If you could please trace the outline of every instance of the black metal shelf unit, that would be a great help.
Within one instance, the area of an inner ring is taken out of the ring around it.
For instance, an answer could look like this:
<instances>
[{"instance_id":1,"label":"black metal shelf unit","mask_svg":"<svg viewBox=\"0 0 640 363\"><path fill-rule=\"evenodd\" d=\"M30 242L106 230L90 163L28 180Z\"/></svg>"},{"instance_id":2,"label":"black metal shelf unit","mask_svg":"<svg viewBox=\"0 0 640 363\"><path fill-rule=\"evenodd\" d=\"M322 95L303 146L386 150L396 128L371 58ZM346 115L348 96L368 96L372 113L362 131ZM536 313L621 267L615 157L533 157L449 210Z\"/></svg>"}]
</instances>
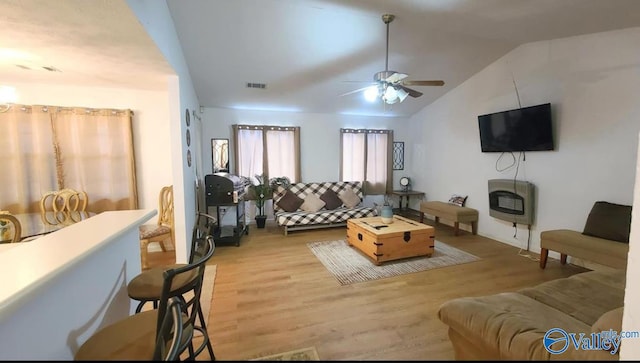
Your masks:
<instances>
[{"instance_id":1,"label":"black metal shelf unit","mask_svg":"<svg viewBox=\"0 0 640 363\"><path fill-rule=\"evenodd\" d=\"M248 234L248 227L245 222L245 207L243 190L239 177L225 173L217 173L205 176L206 206L208 214L211 208L215 208L215 213L217 221L216 225L212 226L214 239L216 246L232 245L239 246L242 235ZM233 220L233 224L225 224L224 216L228 213L221 213L221 209L227 211L232 208L235 213Z\"/></svg>"}]
</instances>

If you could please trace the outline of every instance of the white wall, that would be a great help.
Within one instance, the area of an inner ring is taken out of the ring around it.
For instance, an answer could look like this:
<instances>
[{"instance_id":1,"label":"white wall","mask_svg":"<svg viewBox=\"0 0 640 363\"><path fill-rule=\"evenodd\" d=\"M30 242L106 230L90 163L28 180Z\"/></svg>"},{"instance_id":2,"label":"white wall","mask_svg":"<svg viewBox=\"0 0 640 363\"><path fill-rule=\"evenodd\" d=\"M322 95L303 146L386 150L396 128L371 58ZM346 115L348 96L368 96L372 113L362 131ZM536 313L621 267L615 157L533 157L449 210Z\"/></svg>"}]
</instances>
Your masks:
<instances>
[{"instance_id":1,"label":"white wall","mask_svg":"<svg viewBox=\"0 0 640 363\"><path fill-rule=\"evenodd\" d=\"M168 76L168 94L167 103L168 111L165 117L169 118L169 130L171 137L170 147L171 155L170 163L173 173L176 252L176 262L187 262L192 228L195 222L196 211L195 164L188 166L187 161L187 150L193 152L198 149L195 144L187 145L185 136L187 129L192 133L191 140L200 138L194 133L197 129L192 122L190 127L186 125L186 111L199 110L199 103L190 76L189 72L172 19L165 1L143 0L127 0L128 4L175 72L177 76ZM192 160L198 159L192 155Z\"/></svg>"},{"instance_id":2,"label":"white wall","mask_svg":"<svg viewBox=\"0 0 640 363\"><path fill-rule=\"evenodd\" d=\"M527 246L527 226L519 226L516 239L512 224L489 216L487 180L497 178L513 179L515 167L501 173L496 170L509 164L510 156L506 155L497 166L500 153L482 153L480 149L477 115L517 108L518 104L513 82L515 78L523 107L550 102L555 126L556 151L526 152L526 161L519 166L518 179L531 181L537 188L536 219L532 229L530 251L539 252L539 235L542 230L565 228L581 231L594 201L603 200L628 205L632 203L640 111L640 85L639 58L640 27L623 30L525 44L515 49L474 76L410 119L413 148L412 166L416 189L425 190L429 200L447 200L454 193L470 195L466 205L479 210L479 234L520 247Z\"/></svg>"},{"instance_id":3,"label":"white wall","mask_svg":"<svg viewBox=\"0 0 640 363\"><path fill-rule=\"evenodd\" d=\"M15 87L19 98L16 103L31 105L45 105L75 107L127 109L135 111L132 124L136 165L136 173L138 192L138 208L143 209L158 209L158 194L161 188L172 183L172 169L167 167L167 161L171 161L171 154L169 148L158 148L157 145L170 145L169 120L166 116L168 111L167 104L168 95L166 90L155 91L114 88L104 88L81 86L69 86L34 83L10 83Z\"/></svg>"},{"instance_id":4,"label":"white wall","mask_svg":"<svg viewBox=\"0 0 640 363\"><path fill-rule=\"evenodd\" d=\"M267 111L238 110L214 108L205 108L203 113L202 152L205 175L212 172L211 138L227 138L231 140L230 151L230 165L232 171L235 161L233 155L232 124L247 124L293 126L300 126L301 150L301 182L308 182L338 181L340 173L340 128L390 129L394 131L394 141L405 141L405 149L408 136L408 118L395 118L364 116L321 114ZM398 181L401 176L411 176L407 169L410 162L410 155L406 155L409 159L405 159L405 170L394 172L394 189L399 189ZM381 197L365 197L365 205L373 205L374 201L380 201ZM254 213L254 209L247 205L247 212ZM249 214L249 220L253 220L253 215ZM270 205L265 209L270 212Z\"/></svg>"},{"instance_id":5,"label":"white wall","mask_svg":"<svg viewBox=\"0 0 640 363\"><path fill-rule=\"evenodd\" d=\"M627 273L624 306L625 306L622 327L624 331L640 331L640 289L636 284L637 282L636 277L640 275L640 243L640 208L633 208L632 215L632 222L630 236L630 247L628 257ZM620 356L620 360L637 360L640 355L640 339L628 339L621 345ZM640 146L637 152L638 160L636 166L636 176L634 198L634 202L635 206L640 205Z\"/></svg>"}]
</instances>

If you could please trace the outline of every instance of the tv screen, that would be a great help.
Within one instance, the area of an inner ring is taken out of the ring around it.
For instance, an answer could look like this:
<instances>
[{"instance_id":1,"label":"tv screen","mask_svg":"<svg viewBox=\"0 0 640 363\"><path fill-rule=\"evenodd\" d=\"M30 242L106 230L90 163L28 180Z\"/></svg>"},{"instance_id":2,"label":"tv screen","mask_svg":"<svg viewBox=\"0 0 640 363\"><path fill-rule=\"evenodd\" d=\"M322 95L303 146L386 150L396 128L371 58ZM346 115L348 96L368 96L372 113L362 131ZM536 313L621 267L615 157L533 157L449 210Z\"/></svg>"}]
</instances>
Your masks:
<instances>
[{"instance_id":1,"label":"tv screen","mask_svg":"<svg viewBox=\"0 0 640 363\"><path fill-rule=\"evenodd\" d=\"M482 152L500 152L539 151L554 150L551 114L551 105L549 103L516 109L478 116L481 146Z\"/></svg>"}]
</instances>

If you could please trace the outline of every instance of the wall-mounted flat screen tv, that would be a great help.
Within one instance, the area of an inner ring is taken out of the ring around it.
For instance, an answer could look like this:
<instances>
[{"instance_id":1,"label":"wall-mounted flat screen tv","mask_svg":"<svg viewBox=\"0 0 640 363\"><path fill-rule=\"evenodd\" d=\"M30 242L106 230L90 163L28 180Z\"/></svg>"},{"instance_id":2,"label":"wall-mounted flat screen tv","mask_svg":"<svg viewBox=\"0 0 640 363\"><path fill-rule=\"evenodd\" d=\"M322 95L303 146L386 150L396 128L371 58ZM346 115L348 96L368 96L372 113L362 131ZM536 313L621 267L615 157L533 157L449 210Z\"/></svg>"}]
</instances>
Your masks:
<instances>
[{"instance_id":1,"label":"wall-mounted flat screen tv","mask_svg":"<svg viewBox=\"0 0 640 363\"><path fill-rule=\"evenodd\" d=\"M481 146L482 152L507 152L530 151L541 151L554 150L553 132L550 103L537 105L478 116Z\"/></svg>"}]
</instances>

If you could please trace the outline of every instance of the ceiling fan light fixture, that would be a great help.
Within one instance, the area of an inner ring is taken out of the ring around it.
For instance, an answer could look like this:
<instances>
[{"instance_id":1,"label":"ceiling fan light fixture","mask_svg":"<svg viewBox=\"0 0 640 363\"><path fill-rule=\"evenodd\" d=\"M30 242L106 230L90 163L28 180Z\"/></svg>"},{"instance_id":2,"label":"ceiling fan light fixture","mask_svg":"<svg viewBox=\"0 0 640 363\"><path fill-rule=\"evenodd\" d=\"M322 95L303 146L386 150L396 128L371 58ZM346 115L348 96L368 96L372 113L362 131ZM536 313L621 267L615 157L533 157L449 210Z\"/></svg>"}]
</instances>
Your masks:
<instances>
[{"instance_id":1,"label":"ceiling fan light fixture","mask_svg":"<svg viewBox=\"0 0 640 363\"><path fill-rule=\"evenodd\" d=\"M404 90L405 89L399 88L395 90L397 91L396 92L400 102L403 102L409 94L409 93Z\"/></svg>"},{"instance_id":2,"label":"ceiling fan light fixture","mask_svg":"<svg viewBox=\"0 0 640 363\"><path fill-rule=\"evenodd\" d=\"M386 41L385 70L374 73L373 80L377 85L377 93L375 86L362 88L342 94L341 96L352 94L352 93L364 91L364 96L367 101L372 102L379 98L383 100L386 104L393 104L404 101L409 96L416 98L422 96L422 93L406 86L412 85L421 86L443 86L445 81L437 80L404 81L409 75L388 69L389 53L389 24L394 20L395 16L391 14L383 14L382 19L386 26Z\"/></svg>"},{"instance_id":3,"label":"ceiling fan light fixture","mask_svg":"<svg viewBox=\"0 0 640 363\"><path fill-rule=\"evenodd\" d=\"M375 102L379 96L379 89L377 85L376 85L369 87L364 91L364 95L365 99L369 102Z\"/></svg>"},{"instance_id":4,"label":"ceiling fan light fixture","mask_svg":"<svg viewBox=\"0 0 640 363\"><path fill-rule=\"evenodd\" d=\"M387 86L385 91L383 95L382 94L382 99L388 104L393 104L397 103L400 99L397 91L394 87L390 86Z\"/></svg>"}]
</instances>

